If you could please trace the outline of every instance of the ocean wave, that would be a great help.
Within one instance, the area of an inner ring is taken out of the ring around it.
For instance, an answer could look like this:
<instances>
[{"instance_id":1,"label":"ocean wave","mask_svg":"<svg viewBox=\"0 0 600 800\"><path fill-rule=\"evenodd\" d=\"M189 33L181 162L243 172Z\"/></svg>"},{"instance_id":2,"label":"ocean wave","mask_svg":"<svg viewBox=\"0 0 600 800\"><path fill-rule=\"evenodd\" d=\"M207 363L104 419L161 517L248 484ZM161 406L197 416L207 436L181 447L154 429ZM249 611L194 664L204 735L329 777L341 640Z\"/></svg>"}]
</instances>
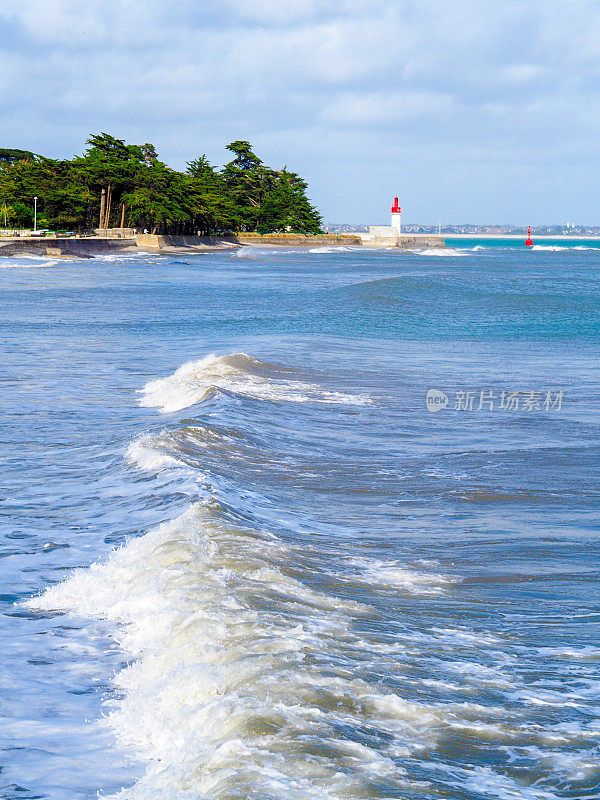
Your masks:
<instances>
[{"instance_id":1,"label":"ocean wave","mask_svg":"<svg viewBox=\"0 0 600 800\"><path fill-rule=\"evenodd\" d=\"M368 582L371 587L378 586L383 589L402 590L411 594L422 595L440 595L448 585L454 582L454 578L437 573L431 573L408 568L396 560L384 560L372 558L354 558L349 561L353 566L358 567L358 571L354 576L356 580Z\"/></svg>"},{"instance_id":2,"label":"ocean wave","mask_svg":"<svg viewBox=\"0 0 600 800\"><path fill-rule=\"evenodd\" d=\"M242 246L231 253L231 257L236 258L246 258L255 259L267 255L272 254L274 251L266 248L261 249L253 246Z\"/></svg>"},{"instance_id":3,"label":"ocean wave","mask_svg":"<svg viewBox=\"0 0 600 800\"><path fill-rule=\"evenodd\" d=\"M133 261L147 260L146 257L152 255L141 251L135 251L133 252L122 252L99 254L94 255L94 260L99 261L97 260L108 262Z\"/></svg>"},{"instance_id":4,"label":"ocean wave","mask_svg":"<svg viewBox=\"0 0 600 800\"><path fill-rule=\"evenodd\" d=\"M430 248L432 249L415 250L411 250L412 253L422 256L445 257L464 257L468 254L468 250L449 248Z\"/></svg>"},{"instance_id":5,"label":"ocean wave","mask_svg":"<svg viewBox=\"0 0 600 800\"><path fill-rule=\"evenodd\" d=\"M128 462L141 469L152 472L157 472L167 468L186 466L182 462L161 450L156 438L149 435L145 435L131 442L127 449L126 455Z\"/></svg>"},{"instance_id":6,"label":"ocean wave","mask_svg":"<svg viewBox=\"0 0 600 800\"><path fill-rule=\"evenodd\" d=\"M18 269L20 268L25 269L44 268L56 266L58 261L41 257L34 257L22 256L21 259L29 259L35 263L21 263L9 262L5 263L1 257L0 259L0 269Z\"/></svg>"},{"instance_id":7,"label":"ocean wave","mask_svg":"<svg viewBox=\"0 0 600 800\"><path fill-rule=\"evenodd\" d=\"M118 641L131 663L114 678L117 693L105 722L112 728L120 745L134 751L149 764L136 785L119 793L120 800L181 799L201 796L288 799L363 797L372 778L392 780L401 786L405 775L392 756L433 747L449 713L444 709L406 700L359 679L332 674L331 667L346 649L358 646L352 619L368 614L369 607L312 589L286 572L289 553L281 541L231 527L209 505L195 504L179 517L114 551L106 561L78 571L27 604L34 610L70 612L115 623ZM358 732L366 726L378 726L390 750L361 742ZM356 739L339 733L354 728Z\"/></svg>"},{"instance_id":8,"label":"ocean wave","mask_svg":"<svg viewBox=\"0 0 600 800\"><path fill-rule=\"evenodd\" d=\"M258 399L276 401L333 403L363 405L369 402L368 397L329 391L317 386L283 377L284 370L263 363L243 353L221 356L209 355L198 361L186 363L170 376L147 383L141 391L140 405L159 408L163 413L175 412L202 402L217 391L222 390Z\"/></svg>"},{"instance_id":9,"label":"ocean wave","mask_svg":"<svg viewBox=\"0 0 600 800\"><path fill-rule=\"evenodd\" d=\"M184 513L115 549L105 561L77 571L26 604L31 609L43 613L64 612L111 622L128 665L117 674L103 724L111 728L119 745L146 762L146 769L133 787L123 789L111 800L184 800L232 797L248 800L338 800L369 796L374 781L386 783L394 793L428 792L431 786L424 778L443 768L447 777L461 774L471 782L508 792L498 797L545 797L543 791L518 794L509 775L452 767L426 760L448 746L468 750L474 740L519 750L526 741L532 759L545 764L548 743L569 744L582 738L580 728L552 735L550 729L520 721L517 713L501 705L408 698L363 674L380 674L381 664L402 663L407 647L418 648L419 635L399 623L397 640L392 631L385 643L365 625L374 608L349 598L340 580L340 594L311 587L294 565L296 548L275 537L235 525L215 501L192 504ZM396 562L356 558L350 565L358 569L351 579L426 595L451 584L449 576L406 569ZM509 668L441 658L438 667L456 678L445 687L464 695L469 686L490 688L528 705L531 697L517 697ZM498 646L495 636L488 640L465 629L439 629L432 633L466 638L467 647ZM419 757L419 780L401 765ZM432 681L410 678L430 687ZM559 693L546 699L555 705ZM357 663L368 669L356 674Z\"/></svg>"},{"instance_id":10,"label":"ocean wave","mask_svg":"<svg viewBox=\"0 0 600 800\"><path fill-rule=\"evenodd\" d=\"M577 647L570 646L554 647L539 647L537 650L540 654L546 657L574 659L591 660L600 660L600 647L589 645L584 645Z\"/></svg>"},{"instance_id":11,"label":"ocean wave","mask_svg":"<svg viewBox=\"0 0 600 800\"><path fill-rule=\"evenodd\" d=\"M324 254L340 252L349 252L353 249L348 247L342 246L323 246L309 249L308 252L312 254Z\"/></svg>"},{"instance_id":12,"label":"ocean wave","mask_svg":"<svg viewBox=\"0 0 600 800\"><path fill-rule=\"evenodd\" d=\"M488 646L498 646L503 641L496 635L475 631L463 628L441 628L433 627L432 632L454 645L480 647L481 645Z\"/></svg>"},{"instance_id":13,"label":"ocean wave","mask_svg":"<svg viewBox=\"0 0 600 800\"><path fill-rule=\"evenodd\" d=\"M430 769L440 771L447 775L448 784L454 787L462 794L465 789L472 791L483 797L491 797L500 800L560 800L559 795L541 786L537 782L529 785L522 780L516 780L487 766L479 766L469 769L442 764L429 762L426 766Z\"/></svg>"},{"instance_id":14,"label":"ocean wave","mask_svg":"<svg viewBox=\"0 0 600 800\"><path fill-rule=\"evenodd\" d=\"M241 247L232 253L232 257L242 258L259 259L265 256L277 256L299 254L305 253L307 249L298 249L281 245L270 245L265 246L255 245L246 246Z\"/></svg>"}]
</instances>

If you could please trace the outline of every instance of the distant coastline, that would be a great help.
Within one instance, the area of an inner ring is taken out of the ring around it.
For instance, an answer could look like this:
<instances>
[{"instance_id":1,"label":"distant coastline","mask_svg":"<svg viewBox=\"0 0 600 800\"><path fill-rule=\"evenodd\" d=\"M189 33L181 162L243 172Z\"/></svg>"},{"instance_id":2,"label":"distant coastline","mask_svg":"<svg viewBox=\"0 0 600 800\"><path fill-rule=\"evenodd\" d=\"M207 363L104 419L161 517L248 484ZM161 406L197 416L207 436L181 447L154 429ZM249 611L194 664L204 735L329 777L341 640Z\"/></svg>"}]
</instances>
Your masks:
<instances>
[{"instance_id":1,"label":"distant coastline","mask_svg":"<svg viewBox=\"0 0 600 800\"><path fill-rule=\"evenodd\" d=\"M445 233L446 240L457 239L471 240L476 239L503 240L520 240L525 238L527 234L504 234L482 233ZM536 234L532 231L532 237L541 240L569 241L573 242L595 240L600 241L600 235L594 234Z\"/></svg>"}]
</instances>

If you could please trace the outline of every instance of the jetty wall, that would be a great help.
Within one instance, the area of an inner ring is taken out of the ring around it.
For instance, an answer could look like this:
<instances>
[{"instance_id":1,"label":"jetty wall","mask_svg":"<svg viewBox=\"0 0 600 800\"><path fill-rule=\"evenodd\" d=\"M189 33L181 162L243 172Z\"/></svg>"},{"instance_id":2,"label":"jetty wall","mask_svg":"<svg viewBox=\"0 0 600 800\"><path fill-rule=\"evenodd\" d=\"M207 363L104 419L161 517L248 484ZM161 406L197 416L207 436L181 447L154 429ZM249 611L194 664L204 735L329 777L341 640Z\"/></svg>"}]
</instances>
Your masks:
<instances>
[{"instance_id":1,"label":"jetty wall","mask_svg":"<svg viewBox=\"0 0 600 800\"><path fill-rule=\"evenodd\" d=\"M235 240L242 244L259 245L275 245L295 247L338 246L354 246L363 244L359 235L342 234L339 235L329 234L306 235L295 233L273 233L261 234L254 232L247 233L236 233Z\"/></svg>"},{"instance_id":2,"label":"jetty wall","mask_svg":"<svg viewBox=\"0 0 600 800\"><path fill-rule=\"evenodd\" d=\"M229 250L238 248L239 244L234 237L199 236L189 235L172 235L138 234L135 238L135 244L139 250L151 252L183 252L187 250L191 252L204 252L209 250L222 249Z\"/></svg>"},{"instance_id":3,"label":"jetty wall","mask_svg":"<svg viewBox=\"0 0 600 800\"><path fill-rule=\"evenodd\" d=\"M406 234L398 235L397 229L390 226L371 226L369 233L362 233L360 236L362 244L369 247L397 247L407 250L432 249L444 249L446 246L444 237L432 234Z\"/></svg>"},{"instance_id":4,"label":"jetty wall","mask_svg":"<svg viewBox=\"0 0 600 800\"><path fill-rule=\"evenodd\" d=\"M66 256L87 258L95 255L116 252L135 247L135 239L105 239L93 237L86 238L64 237L56 237L36 237L0 239L0 256L11 256L16 257L25 255L46 256Z\"/></svg>"}]
</instances>

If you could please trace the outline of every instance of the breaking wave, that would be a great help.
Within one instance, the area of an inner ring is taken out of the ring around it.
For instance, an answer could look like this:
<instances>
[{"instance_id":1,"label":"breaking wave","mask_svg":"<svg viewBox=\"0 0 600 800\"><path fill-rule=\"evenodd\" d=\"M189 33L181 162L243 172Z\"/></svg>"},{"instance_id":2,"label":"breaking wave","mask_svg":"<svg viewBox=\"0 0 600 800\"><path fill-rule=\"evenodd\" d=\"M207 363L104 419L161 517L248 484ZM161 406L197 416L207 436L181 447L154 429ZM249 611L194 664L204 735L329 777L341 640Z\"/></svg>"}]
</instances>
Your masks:
<instances>
[{"instance_id":1,"label":"breaking wave","mask_svg":"<svg viewBox=\"0 0 600 800\"><path fill-rule=\"evenodd\" d=\"M600 247L580 245L575 246L567 245L534 245L528 249L533 251L552 252L559 252L571 250L580 251L593 251L600 252Z\"/></svg>"},{"instance_id":2,"label":"breaking wave","mask_svg":"<svg viewBox=\"0 0 600 800\"><path fill-rule=\"evenodd\" d=\"M196 503L179 516L114 551L106 561L78 571L28 604L35 611L65 611L116 623L117 638L131 664L117 675L114 683L121 696L106 718L121 746L133 750L149 763L145 773L132 789L120 791L118 798L141 800L192 798L341 798L364 797L373 778L404 782L404 771L393 758L434 746L447 719L457 718L456 710L405 700L358 677L338 675L334 667L340 658L364 658L365 641L353 629L353 621L369 615L368 606L309 588L290 573L290 549L277 539L230 525L217 505ZM363 742L359 730L375 725L389 745L384 748Z\"/></svg>"},{"instance_id":3,"label":"breaking wave","mask_svg":"<svg viewBox=\"0 0 600 800\"><path fill-rule=\"evenodd\" d=\"M312 254L323 254L343 252L349 252L353 249L348 247L342 246L323 246L309 249L308 252Z\"/></svg>"},{"instance_id":4,"label":"breaking wave","mask_svg":"<svg viewBox=\"0 0 600 800\"><path fill-rule=\"evenodd\" d=\"M58 261L42 257L28 256L21 256L22 260L28 259L25 263L19 263L10 261L6 262L0 256L0 269L27 269L53 267L57 265Z\"/></svg>"},{"instance_id":5,"label":"breaking wave","mask_svg":"<svg viewBox=\"0 0 600 800\"><path fill-rule=\"evenodd\" d=\"M156 472L169 468L180 466L185 466L183 462L161 450L156 441L151 435L145 435L129 444L126 454L127 460L133 465L145 471Z\"/></svg>"},{"instance_id":6,"label":"breaking wave","mask_svg":"<svg viewBox=\"0 0 600 800\"><path fill-rule=\"evenodd\" d=\"M306 543L289 543L266 531L240 498L257 495L246 485L249 433L198 419L143 435L128 446L127 461L147 473L140 482L158 491L163 484L185 499L186 511L114 549L106 559L70 573L70 577L28 602L29 609L43 613L64 612L110 622L125 658L101 723L112 730L119 746L145 762L144 772L133 786L121 790L111 800L388 800L392 797L439 797L460 784L497 798L522 797L540 800L553 796L544 788L475 762L469 769L453 764L454 754L493 744L517 760L527 757L548 762L548 744L583 745L575 753L557 753L547 771L555 775L570 766L594 776L588 749L598 736L580 726L562 732L531 720L530 708L575 707L580 694L558 691L553 683L524 681L501 633L446 625L435 609L455 602L460 580L442 573L438 561L416 560L414 566L390 555L360 557L348 542L329 550ZM357 403L369 400L294 380L292 371L238 353L187 363L169 377L150 382L143 389L142 404L167 412L189 407L219 390L266 400ZM420 616L428 604L435 610L431 625L417 630L401 615L392 620L381 613L394 596ZM232 454L246 469L241 478L221 481L211 473ZM578 650L581 663L599 658L596 644ZM545 659L572 657L563 647L543 653Z\"/></svg>"},{"instance_id":7,"label":"breaking wave","mask_svg":"<svg viewBox=\"0 0 600 800\"><path fill-rule=\"evenodd\" d=\"M147 383L143 389L139 405L158 408L164 413L179 411L201 402L219 390L259 399L274 401L335 403L364 405L370 401L367 397L329 391L317 386L288 378L288 371L261 362L243 353L222 356L209 355L198 361L186 363L170 376Z\"/></svg>"},{"instance_id":8,"label":"breaking wave","mask_svg":"<svg viewBox=\"0 0 600 800\"><path fill-rule=\"evenodd\" d=\"M568 248L563 247L559 246L543 245L534 245L528 249L532 251L536 251L553 252L561 251Z\"/></svg>"},{"instance_id":9,"label":"breaking wave","mask_svg":"<svg viewBox=\"0 0 600 800\"><path fill-rule=\"evenodd\" d=\"M468 254L468 250L448 248L430 248L432 249L416 250L411 250L414 254L422 256L445 257L463 257Z\"/></svg>"}]
</instances>

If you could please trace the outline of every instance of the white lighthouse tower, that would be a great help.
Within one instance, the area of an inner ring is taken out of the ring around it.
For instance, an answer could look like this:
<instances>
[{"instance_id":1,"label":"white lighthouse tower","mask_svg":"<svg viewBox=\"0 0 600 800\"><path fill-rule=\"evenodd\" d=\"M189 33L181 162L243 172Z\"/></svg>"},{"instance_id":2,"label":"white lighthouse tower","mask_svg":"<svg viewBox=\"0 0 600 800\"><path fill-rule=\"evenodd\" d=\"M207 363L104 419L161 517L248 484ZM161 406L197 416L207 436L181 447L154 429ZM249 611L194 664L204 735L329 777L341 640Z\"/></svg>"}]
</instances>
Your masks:
<instances>
[{"instance_id":1,"label":"white lighthouse tower","mask_svg":"<svg viewBox=\"0 0 600 800\"><path fill-rule=\"evenodd\" d=\"M363 236L363 243L368 243L375 246L388 247L402 247L414 238L412 233L409 237L404 236L404 244L402 241L402 226L401 221L402 209L399 204L399 200L396 196L390 208L391 216L391 224L387 226L369 226L369 233Z\"/></svg>"},{"instance_id":2,"label":"white lighthouse tower","mask_svg":"<svg viewBox=\"0 0 600 800\"><path fill-rule=\"evenodd\" d=\"M402 210L400 206L398 201L398 197L396 196L393 203L390 208L391 214L391 226L397 233L399 241L400 240L401 234L401 218Z\"/></svg>"}]
</instances>

